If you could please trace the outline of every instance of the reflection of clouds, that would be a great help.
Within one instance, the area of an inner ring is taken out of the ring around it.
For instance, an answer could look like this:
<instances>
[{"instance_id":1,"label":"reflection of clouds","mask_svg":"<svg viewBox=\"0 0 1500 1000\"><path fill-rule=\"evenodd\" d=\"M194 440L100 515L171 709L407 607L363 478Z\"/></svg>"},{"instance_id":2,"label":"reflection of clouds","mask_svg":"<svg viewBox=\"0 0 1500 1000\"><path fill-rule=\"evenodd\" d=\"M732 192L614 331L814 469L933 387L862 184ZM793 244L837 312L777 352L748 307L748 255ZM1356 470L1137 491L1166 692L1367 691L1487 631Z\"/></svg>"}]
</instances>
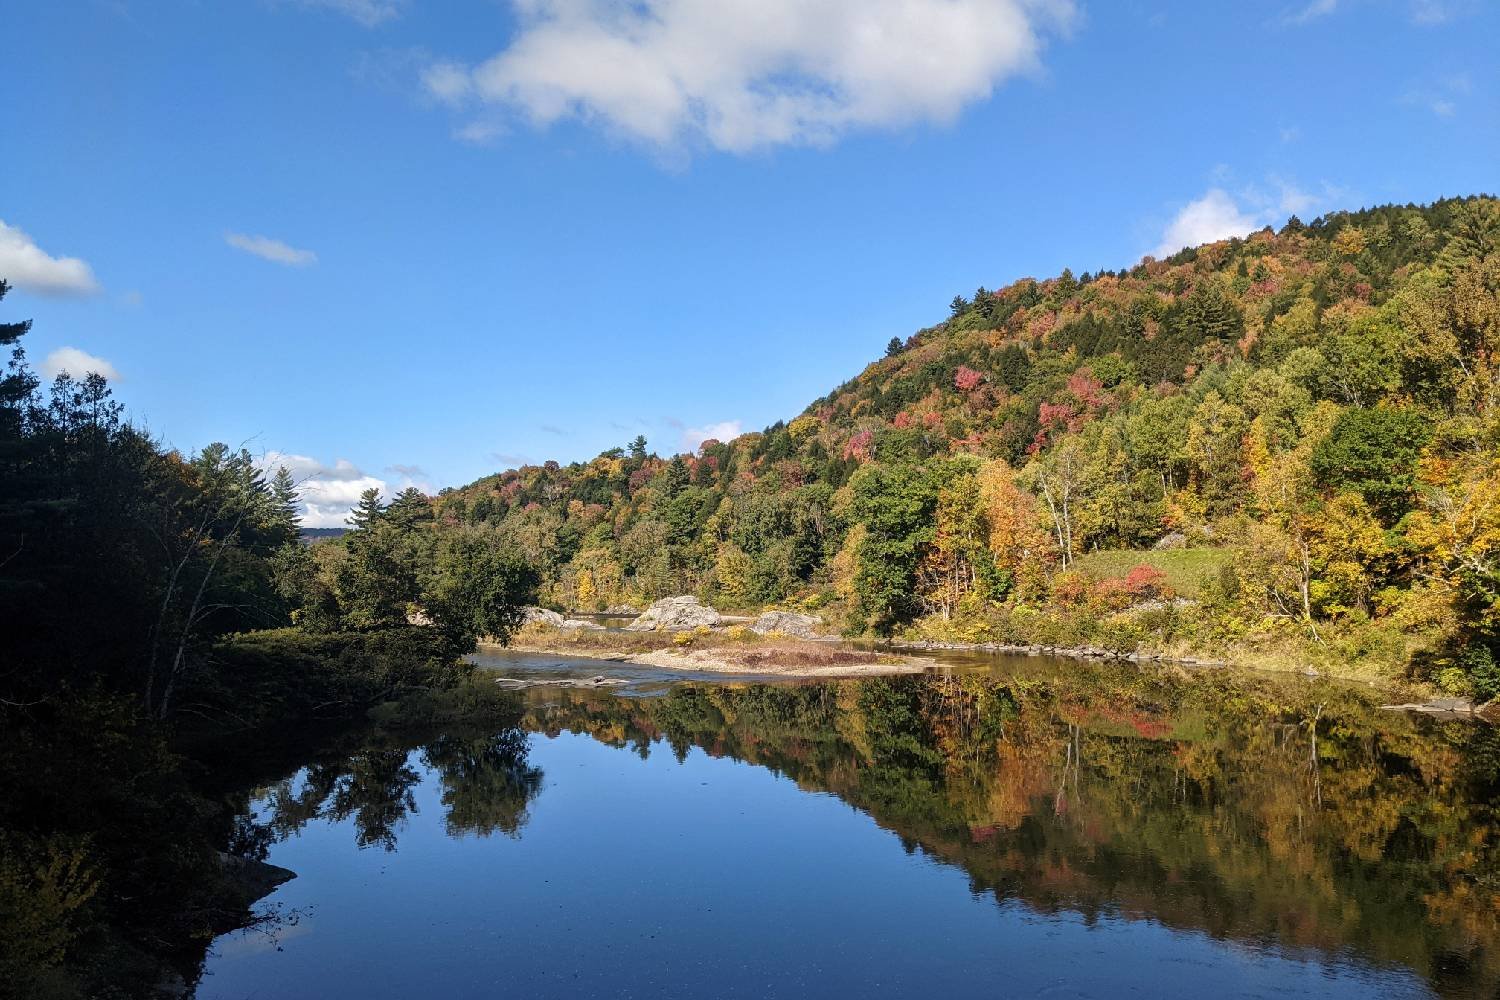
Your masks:
<instances>
[{"instance_id":1,"label":"reflection of clouds","mask_svg":"<svg viewBox=\"0 0 1500 1000\"><path fill-rule=\"evenodd\" d=\"M211 950L220 960L234 960L275 951L286 941L309 934L313 930L309 911L298 910L291 921L279 913L274 912L269 915L267 923L227 933L214 940Z\"/></svg>"}]
</instances>

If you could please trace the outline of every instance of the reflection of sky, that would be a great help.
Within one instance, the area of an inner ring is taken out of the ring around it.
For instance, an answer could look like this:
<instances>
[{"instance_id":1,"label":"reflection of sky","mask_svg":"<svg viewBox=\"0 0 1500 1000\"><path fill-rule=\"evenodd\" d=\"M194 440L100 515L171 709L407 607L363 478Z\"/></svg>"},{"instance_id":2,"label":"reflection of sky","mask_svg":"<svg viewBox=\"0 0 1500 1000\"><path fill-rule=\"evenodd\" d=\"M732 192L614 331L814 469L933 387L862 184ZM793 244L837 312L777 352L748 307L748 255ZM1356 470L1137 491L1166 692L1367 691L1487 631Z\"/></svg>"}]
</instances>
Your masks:
<instances>
[{"instance_id":1,"label":"reflection of sky","mask_svg":"<svg viewBox=\"0 0 1500 1000\"><path fill-rule=\"evenodd\" d=\"M662 744L647 759L566 733L554 740L533 736L532 760L546 775L519 839L446 836L437 782L430 776L417 791L419 810L399 832L397 853L355 849L352 824L317 823L273 850L269 861L300 873L270 899L315 913L273 950L218 946L198 995L204 1000L250 997L859 997L871 995L937 997L1348 997L1428 995L1419 977L1337 961L1303 961L1168 929L1150 921L1046 916L972 892L963 871L903 850L897 838L832 795L805 793L767 770L694 750L680 766Z\"/></svg>"}]
</instances>

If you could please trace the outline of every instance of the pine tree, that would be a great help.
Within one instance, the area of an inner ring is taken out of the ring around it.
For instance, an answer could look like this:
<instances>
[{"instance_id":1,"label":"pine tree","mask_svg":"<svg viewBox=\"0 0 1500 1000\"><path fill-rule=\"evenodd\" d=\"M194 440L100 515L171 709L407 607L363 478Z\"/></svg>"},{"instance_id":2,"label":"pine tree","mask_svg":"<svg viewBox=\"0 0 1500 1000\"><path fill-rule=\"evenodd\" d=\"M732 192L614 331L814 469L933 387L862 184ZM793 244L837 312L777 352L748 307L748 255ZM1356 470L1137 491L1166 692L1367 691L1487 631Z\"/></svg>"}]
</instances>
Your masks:
<instances>
[{"instance_id":1,"label":"pine tree","mask_svg":"<svg viewBox=\"0 0 1500 1000\"><path fill-rule=\"evenodd\" d=\"M289 470L281 465L276 471L270 484L274 516L280 527L294 538L300 532L299 497L295 482Z\"/></svg>"},{"instance_id":2,"label":"pine tree","mask_svg":"<svg viewBox=\"0 0 1500 1000\"><path fill-rule=\"evenodd\" d=\"M402 490L392 501L386 512L386 518L397 527L403 530L410 530L420 523L433 520L433 516L428 497L414 486Z\"/></svg>"},{"instance_id":3,"label":"pine tree","mask_svg":"<svg viewBox=\"0 0 1500 1000\"><path fill-rule=\"evenodd\" d=\"M903 341L898 337L892 337L887 346L885 354L886 357L893 357L899 354L903 351L904 347Z\"/></svg>"},{"instance_id":4,"label":"pine tree","mask_svg":"<svg viewBox=\"0 0 1500 1000\"><path fill-rule=\"evenodd\" d=\"M362 492L358 503L347 520L354 530L359 531L368 530L384 518L386 511L385 505L381 501L380 491L374 486Z\"/></svg>"}]
</instances>

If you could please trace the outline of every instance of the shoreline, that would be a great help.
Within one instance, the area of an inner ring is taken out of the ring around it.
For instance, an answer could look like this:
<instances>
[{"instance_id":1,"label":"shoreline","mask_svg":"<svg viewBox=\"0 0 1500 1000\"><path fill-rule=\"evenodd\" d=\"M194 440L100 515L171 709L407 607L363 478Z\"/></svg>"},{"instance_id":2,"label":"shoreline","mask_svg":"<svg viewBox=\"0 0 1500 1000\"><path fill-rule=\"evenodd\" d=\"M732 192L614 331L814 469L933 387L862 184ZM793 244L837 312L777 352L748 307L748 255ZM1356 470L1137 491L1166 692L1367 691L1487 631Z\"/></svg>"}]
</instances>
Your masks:
<instances>
[{"instance_id":1,"label":"shoreline","mask_svg":"<svg viewBox=\"0 0 1500 1000\"><path fill-rule=\"evenodd\" d=\"M604 662L624 663L678 671L748 676L836 679L923 673L938 665L935 660L926 657L904 656L892 662L880 662L880 653L872 653L855 662L837 663L777 663L772 660L757 662L736 662L728 657L729 650L717 647L694 650L661 649L613 654L601 649L579 651L522 643L503 646L491 642L479 645L519 653L573 657Z\"/></svg>"},{"instance_id":2,"label":"shoreline","mask_svg":"<svg viewBox=\"0 0 1500 1000\"><path fill-rule=\"evenodd\" d=\"M1237 669L1261 669L1219 658L1168 655L1160 653L1138 652L1125 653L1118 650L1095 646L1063 647L1035 644L977 643L918 639L896 640L889 642L892 648L963 652L980 652L1027 656L1052 656L1082 660L1104 660L1137 663L1161 663ZM1320 676L1320 672L1311 669L1299 672L1312 676Z\"/></svg>"}]
</instances>

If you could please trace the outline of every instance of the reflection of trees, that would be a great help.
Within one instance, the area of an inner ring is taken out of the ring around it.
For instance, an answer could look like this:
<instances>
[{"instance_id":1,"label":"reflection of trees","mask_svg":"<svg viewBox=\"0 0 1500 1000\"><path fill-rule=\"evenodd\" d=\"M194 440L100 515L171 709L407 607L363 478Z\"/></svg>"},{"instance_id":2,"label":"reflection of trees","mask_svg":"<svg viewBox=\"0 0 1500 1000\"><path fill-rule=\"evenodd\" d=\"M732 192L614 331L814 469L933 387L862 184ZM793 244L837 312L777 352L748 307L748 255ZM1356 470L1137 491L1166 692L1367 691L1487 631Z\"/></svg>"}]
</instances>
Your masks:
<instances>
[{"instance_id":1,"label":"reflection of trees","mask_svg":"<svg viewBox=\"0 0 1500 1000\"><path fill-rule=\"evenodd\" d=\"M662 699L621 699L597 692L537 695L527 724L545 731L574 730L645 753L663 735L679 758L694 746L772 768L807 788L834 792L926 852L965 868L975 886L1038 909L1139 915L1218 936L1408 964L1437 982L1500 985L1500 915L1493 902L1500 897L1500 741L1492 730L1464 724L1440 725L1380 710L1367 696L1337 684L1078 665L1064 673L1000 678L977 675L854 681L802 686L680 687Z\"/></svg>"},{"instance_id":2,"label":"reflection of trees","mask_svg":"<svg viewBox=\"0 0 1500 1000\"><path fill-rule=\"evenodd\" d=\"M438 772L442 788L442 801L447 810L445 822L447 831L452 835L471 833L486 837L498 831L515 838L528 819L527 806L541 789L542 771L528 764L525 735L517 729L479 738L443 737L424 747L424 757L429 766Z\"/></svg>"},{"instance_id":3,"label":"reflection of trees","mask_svg":"<svg viewBox=\"0 0 1500 1000\"><path fill-rule=\"evenodd\" d=\"M294 777L272 786L264 801L265 820L256 824L242 817L235 828L234 841L254 856L263 857L269 843L286 838L314 820L353 821L359 847L378 845L389 852L396 849L399 829L409 814L418 811L414 791L423 777L410 763L410 746L369 746L339 758L310 765ZM439 737L423 748L423 759L439 776L449 833L471 832L486 836L497 831L516 837L525 822L528 803L540 791L542 772L528 764L526 737L518 728L480 736L452 735Z\"/></svg>"},{"instance_id":4,"label":"reflection of trees","mask_svg":"<svg viewBox=\"0 0 1500 1000\"><path fill-rule=\"evenodd\" d=\"M270 825L280 840L316 818L341 822L352 818L360 848L378 844L387 851L395 850L397 828L416 807L413 791L422 776L409 765L407 749L367 749L339 761L312 765L304 771L300 785L288 780L275 788L269 797Z\"/></svg>"}]
</instances>

